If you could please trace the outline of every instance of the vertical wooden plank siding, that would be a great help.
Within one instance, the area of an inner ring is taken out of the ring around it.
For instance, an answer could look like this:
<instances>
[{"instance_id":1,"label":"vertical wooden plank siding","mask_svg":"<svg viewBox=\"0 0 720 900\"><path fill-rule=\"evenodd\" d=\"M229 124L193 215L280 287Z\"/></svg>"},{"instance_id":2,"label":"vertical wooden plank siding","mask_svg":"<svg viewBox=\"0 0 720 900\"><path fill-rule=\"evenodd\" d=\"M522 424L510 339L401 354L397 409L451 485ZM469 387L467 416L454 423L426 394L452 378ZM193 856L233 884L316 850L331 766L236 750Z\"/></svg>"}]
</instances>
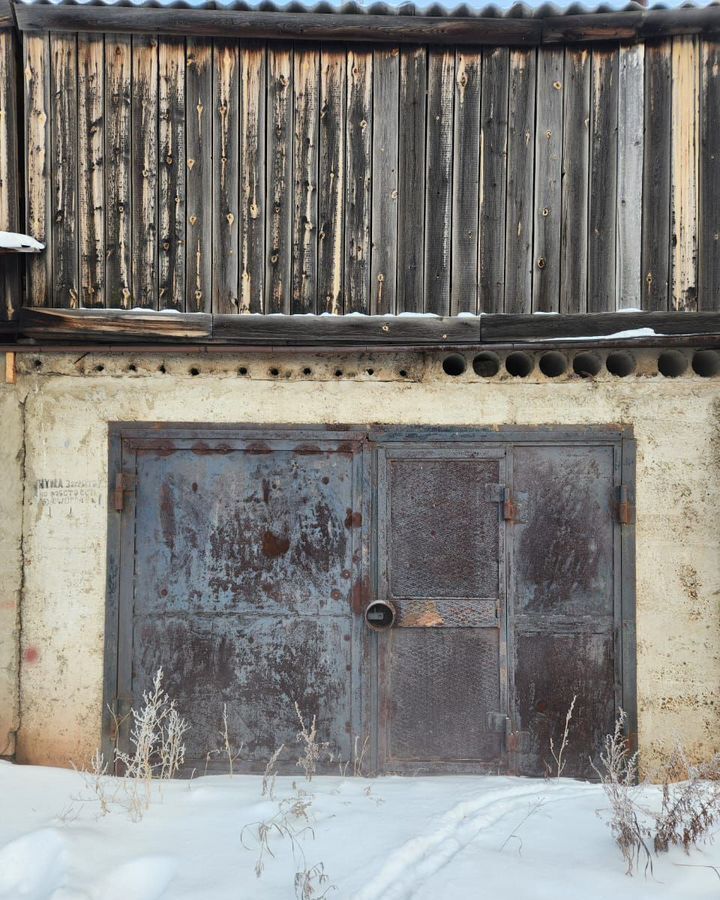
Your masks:
<instances>
[{"instance_id":1,"label":"vertical wooden plank siding","mask_svg":"<svg viewBox=\"0 0 720 900\"><path fill-rule=\"evenodd\" d=\"M347 172L345 214L345 312L370 312L370 235L372 156L372 51L352 48L347 55Z\"/></svg>"},{"instance_id":2,"label":"vertical wooden plank siding","mask_svg":"<svg viewBox=\"0 0 720 900\"><path fill-rule=\"evenodd\" d=\"M592 71L588 251L588 312L608 311L615 309L616 287L615 249L616 244L617 150L618 67L618 49L592 49Z\"/></svg>"},{"instance_id":3,"label":"vertical wooden plank siding","mask_svg":"<svg viewBox=\"0 0 720 900\"><path fill-rule=\"evenodd\" d=\"M311 313L316 311L317 272L318 202L317 182L318 178L319 127L319 72L320 58L318 50L297 46L294 55L294 120L293 239L292 290L291 313Z\"/></svg>"},{"instance_id":4,"label":"vertical wooden plank siding","mask_svg":"<svg viewBox=\"0 0 720 900\"><path fill-rule=\"evenodd\" d=\"M105 300L108 307L129 308L132 304L132 246L131 229L132 213L131 190L131 84L132 52L130 35L109 35L105 35L105 136L104 159L105 181Z\"/></svg>"},{"instance_id":5,"label":"vertical wooden plank siding","mask_svg":"<svg viewBox=\"0 0 720 900\"><path fill-rule=\"evenodd\" d=\"M397 245L398 142L399 86L399 47L384 47L373 51L373 98L372 125L373 133L371 238L371 287L370 310L373 314L394 313L396 297Z\"/></svg>"},{"instance_id":6,"label":"vertical wooden plank siding","mask_svg":"<svg viewBox=\"0 0 720 900\"><path fill-rule=\"evenodd\" d=\"M78 226L80 246L80 305L86 307L105 307L105 301L104 142L104 39L102 35L80 34L78 38L78 135L79 219Z\"/></svg>"},{"instance_id":7,"label":"vertical wooden plank siding","mask_svg":"<svg viewBox=\"0 0 720 900\"><path fill-rule=\"evenodd\" d=\"M79 306L78 212L78 119L77 34L51 33L50 40L51 70L50 74L51 94L52 211L53 220L52 249L53 291L56 305L67 307Z\"/></svg>"},{"instance_id":8,"label":"vertical wooden plank siding","mask_svg":"<svg viewBox=\"0 0 720 900\"><path fill-rule=\"evenodd\" d=\"M563 126L564 54L562 48L542 48L538 50L535 143L534 247L533 311L558 311L559 303Z\"/></svg>"},{"instance_id":9,"label":"vertical wooden plank siding","mask_svg":"<svg viewBox=\"0 0 720 900\"><path fill-rule=\"evenodd\" d=\"M636 45L620 47L619 64L618 136L617 254L616 263L617 276L616 301L618 308L641 308L641 298L642 204L638 202L639 187L642 183L643 164L644 116L644 45Z\"/></svg>"},{"instance_id":10,"label":"vertical wooden plank siding","mask_svg":"<svg viewBox=\"0 0 720 900\"><path fill-rule=\"evenodd\" d=\"M158 128L158 43L156 39L142 35L134 35L132 39L132 221L132 306L158 309Z\"/></svg>"},{"instance_id":11,"label":"vertical wooden plank siding","mask_svg":"<svg viewBox=\"0 0 720 900\"><path fill-rule=\"evenodd\" d=\"M698 305L701 310L720 310L720 131L718 120L720 109L720 43L715 40L703 40L702 48L700 114L701 126L699 189L699 262Z\"/></svg>"},{"instance_id":12,"label":"vertical wooden plank siding","mask_svg":"<svg viewBox=\"0 0 720 900\"><path fill-rule=\"evenodd\" d=\"M19 217L19 157L18 136L16 39L13 29L3 29L0 35L0 230L21 231ZM21 304L19 259L6 255L0 270L0 322L12 320Z\"/></svg>"},{"instance_id":13,"label":"vertical wooden plank siding","mask_svg":"<svg viewBox=\"0 0 720 900\"><path fill-rule=\"evenodd\" d=\"M212 147L212 46L210 42L188 38L186 52L186 245L186 294L185 309L189 312L210 312L212 284L212 188L213 182Z\"/></svg>"},{"instance_id":14,"label":"vertical wooden plank siding","mask_svg":"<svg viewBox=\"0 0 720 900\"><path fill-rule=\"evenodd\" d=\"M399 311L418 312L424 309L424 232L426 99L427 76L427 50L423 47L403 47L400 52L399 151L398 180L398 260L397 307Z\"/></svg>"},{"instance_id":15,"label":"vertical wooden plank siding","mask_svg":"<svg viewBox=\"0 0 720 900\"><path fill-rule=\"evenodd\" d=\"M667 310L669 302L670 240L671 134L672 124L671 79L671 40L645 44L644 122L645 126L642 200L642 308L649 310Z\"/></svg>"},{"instance_id":16,"label":"vertical wooden plank siding","mask_svg":"<svg viewBox=\"0 0 720 900\"><path fill-rule=\"evenodd\" d=\"M697 309L697 270L698 150L699 68L697 39L693 37L674 37L672 44L672 74L671 229L671 309L691 311Z\"/></svg>"},{"instance_id":17,"label":"vertical wooden plank siding","mask_svg":"<svg viewBox=\"0 0 720 900\"><path fill-rule=\"evenodd\" d=\"M509 52L507 48L494 48L483 50L481 151L479 237L479 312L502 312L504 299L506 187L507 181L507 138L509 79Z\"/></svg>"},{"instance_id":18,"label":"vertical wooden plank siding","mask_svg":"<svg viewBox=\"0 0 720 900\"><path fill-rule=\"evenodd\" d=\"M52 170L50 114L51 107L50 90L50 39L48 34L23 34L24 103L25 114L25 229L28 234L46 245L44 253L31 255L27 258L26 303L32 306L52 306L55 302L52 280L52 242L51 175Z\"/></svg>"},{"instance_id":19,"label":"vertical wooden plank siding","mask_svg":"<svg viewBox=\"0 0 720 900\"><path fill-rule=\"evenodd\" d=\"M508 133L508 175L507 179L505 288L504 311L513 314L530 313L532 301L533 257L533 236L534 144L535 101L536 93L536 50L510 50Z\"/></svg>"},{"instance_id":20,"label":"vertical wooden plank siding","mask_svg":"<svg viewBox=\"0 0 720 900\"><path fill-rule=\"evenodd\" d=\"M158 201L159 223L159 308L185 310L185 212L186 185L185 126L185 81L186 65L184 39L179 38L162 38L159 47L159 158Z\"/></svg>"},{"instance_id":21,"label":"vertical wooden plank siding","mask_svg":"<svg viewBox=\"0 0 720 900\"><path fill-rule=\"evenodd\" d=\"M425 311L448 316L450 309L451 242L453 165L453 125L455 52L447 49L431 49L428 56L427 143L426 195L425 204Z\"/></svg>"},{"instance_id":22,"label":"vertical wooden plank siding","mask_svg":"<svg viewBox=\"0 0 720 900\"><path fill-rule=\"evenodd\" d=\"M563 155L563 172L559 311L564 314L585 312L587 308L588 212L590 107L591 83L591 52L586 48L565 48Z\"/></svg>"},{"instance_id":23,"label":"vertical wooden plank siding","mask_svg":"<svg viewBox=\"0 0 720 900\"><path fill-rule=\"evenodd\" d=\"M241 171L240 224L240 312L263 312L264 302L265 246L264 222L265 206L265 125L266 59L265 47L261 44L251 44L241 48L241 80L240 167Z\"/></svg>"},{"instance_id":24,"label":"vertical wooden plank siding","mask_svg":"<svg viewBox=\"0 0 720 900\"><path fill-rule=\"evenodd\" d=\"M345 182L346 114L346 53L341 49L323 49L321 53L320 98L320 120L318 194L318 312L343 313L344 212Z\"/></svg>"},{"instance_id":25,"label":"vertical wooden plank siding","mask_svg":"<svg viewBox=\"0 0 720 900\"><path fill-rule=\"evenodd\" d=\"M239 173L239 53L237 43L218 39L214 45L213 79L213 292L212 312L222 314L238 312L239 254Z\"/></svg>"},{"instance_id":26,"label":"vertical wooden plank siding","mask_svg":"<svg viewBox=\"0 0 720 900\"><path fill-rule=\"evenodd\" d=\"M292 207L293 97L293 52L291 47L270 45L268 49L267 153L267 167L266 276L265 312L290 312L292 247Z\"/></svg>"},{"instance_id":27,"label":"vertical wooden plank siding","mask_svg":"<svg viewBox=\"0 0 720 900\"><path fill-rule=\"evenodd\" d=\"M462 311L475 313L477 309L480 131L482 67L482 55L480 51L458 50L456 54L454 118L454 157L452 195L451 274L451 315Z\"/></svg>"},{"instance_id":28,"label":"vertical wooden plank siding","mask_svg":"<svg viewBox=\"0 0 720 900\"><path fill-rule=\"evenodd\" d=\"M608 311L618 308L720 309L720 142L715 113L720 106L720 41L681 36L632 44L526 48L438 48L266 42L55 33L24 35L26 231L49 246L45 253L27 257L26 302L36 305L163 308L223 312L459 312ZM0 146L0 222L10 229L20 201L11 146ZM0 32L0 120L14 117L12 35ZM12 315L10 282L20 276L7 267L0 279L0 319Z\"/></svg>"}]
</instances>

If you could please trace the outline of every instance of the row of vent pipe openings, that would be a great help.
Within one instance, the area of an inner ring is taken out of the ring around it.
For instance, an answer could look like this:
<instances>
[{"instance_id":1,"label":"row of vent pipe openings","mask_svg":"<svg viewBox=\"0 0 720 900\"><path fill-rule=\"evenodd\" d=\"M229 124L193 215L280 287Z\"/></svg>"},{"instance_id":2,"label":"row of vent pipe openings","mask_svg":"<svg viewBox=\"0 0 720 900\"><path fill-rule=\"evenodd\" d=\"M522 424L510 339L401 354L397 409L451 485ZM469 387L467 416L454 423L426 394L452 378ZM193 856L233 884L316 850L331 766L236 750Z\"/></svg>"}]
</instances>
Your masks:
<instances>
[{"instance_id":1,"label":"row of vent pipe openings","mask_svg":"<svg viewBox=\"0 0 720 900\"><path fill-rule=\"evenodd\" d=\"M549 378L556 378L568 374L584 377L595 377L601 375L604 367L608 374L617 377L629 377L637 371L637 361L629 351L621 350L607 353L604 359L601 354L590 351L577 352L571 359L560 351L550 351L537 355L522 351L509 352L502 360L498 354L488 351L475 355L471 362L472 369L478 377L490 378L500 374L503 367L507 375L523 378L534 374L537 365L541 374ZM713 350L698 350L690 356L680 351L671 349L659 353L657 359L657 370L663 377L676 378L692 372L701 377L708 378L720 375L720 352ZM442 367L445 374L454 377L462 376L468 368L468 359L460 353L451 353L443 358Z\"/></svg>"}]
</instances>

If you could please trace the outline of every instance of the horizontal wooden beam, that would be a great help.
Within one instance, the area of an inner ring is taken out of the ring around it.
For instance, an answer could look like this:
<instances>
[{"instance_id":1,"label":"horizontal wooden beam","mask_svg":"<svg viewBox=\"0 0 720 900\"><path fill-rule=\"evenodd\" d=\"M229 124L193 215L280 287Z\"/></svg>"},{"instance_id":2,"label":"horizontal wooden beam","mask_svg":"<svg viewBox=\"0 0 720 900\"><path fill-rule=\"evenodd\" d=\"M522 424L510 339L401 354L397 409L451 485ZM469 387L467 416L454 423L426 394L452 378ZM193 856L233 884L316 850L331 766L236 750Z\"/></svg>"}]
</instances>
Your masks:
<instances>
[{"instance_id":1,"label":"horizontal wooden beam","mask_svg":"<svg viewBox=\"0 0 720 900\"><path fill-rule=\"evenodd\" d=\"M324 41L485 45L533 46L541 44L597 41L636 40L672 34L714 34L720 32L720 6L665 10L641 10L546 17L460 17L319 13L304 13L144 7L87 4L71 5L15 3L15 12L18 25L22 31L62 31L146 33L166 35Z\"/></svg>"},{"instance_id":2,"label":"horizontal wooden beam","mask_svg":"<svg viewBox=\"0 0 720 900\"><path fill-rule=\"evenodd\" d=\"M500 314L481 317L483 343L529 342L555 340L579 340L585 338L611 337L643 329L651 329L656 333L647 337L710 334L716 334L720 339L720 312L698 313L675 312L623 312L567 315L514 315Z\"/></svg>"},{"instance_id":3,"label":"horizontal wooden beam","mask_svg":"<svg viewBox=\"0 0 720 900\"><path fill-rule=\"evenodd\" d=\"M19 312L17 323L17 333L25 337L58 340L100 340L104 341L173 342L178 343L205 342L211 339L212 329L212 316L202 313L180 313L160 314L113 310L75 310L32 307L23 307Z\"/></svg>"},{"instance_id":4,"label":"horizontal wooden beam","mask_svg":"<svg viewBox=\"0 0 720 900\"><path fill-rule=\"evenodd\" d=\"M485 315L478 317L380 316L306 316L212 315L201 313L162 313L110 310L75 310L25 307L21 309L16 327L17 338L45 342L148 344L194 344L255 347L351 348L394 347L432 348L531 345L553 346L588 345L598 341L607 346L664 344L720 342L720 313L672 313L656 312L561 315Z\"/></svg>"},{"instance_id":5,"label":"horizontal wooden beam","mask_svg":"<svg viewBox=\"0 0 720 900\"><path fill-rule=\"evenodd\" d=\"M0 29L13 28L16 26L15 16L11 0L0 0Z\"/></svg>"}]
</instances>

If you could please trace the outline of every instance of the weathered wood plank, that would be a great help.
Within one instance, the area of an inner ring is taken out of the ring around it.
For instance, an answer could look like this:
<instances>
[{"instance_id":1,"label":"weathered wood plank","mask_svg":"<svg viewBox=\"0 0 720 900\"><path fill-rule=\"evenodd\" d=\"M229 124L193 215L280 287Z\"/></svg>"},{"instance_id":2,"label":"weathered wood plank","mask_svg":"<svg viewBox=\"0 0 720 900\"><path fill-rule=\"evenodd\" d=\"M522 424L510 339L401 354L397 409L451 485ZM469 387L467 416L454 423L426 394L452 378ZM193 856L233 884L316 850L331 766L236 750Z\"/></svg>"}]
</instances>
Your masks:
<instances>
[{"instance_id":1,"label":"weathered wood plank","mask_svg":"<svg viewBox=\"0 0 720 900\"><path fill-rule=\"evenodd\" d=\"M19 199L20 195L19 176L18 118L17 101L18 71L16 54L17 50L15 32L7 28L0 33L0 230L15 231L21 230L19 218ZM13 320L21 304L19 259L6 256L0 269L0 323Z\"/></svg>"},{"instance_id":2,"label":"weathered wood plank","mask_svg":"<svg viewBox=\"0 0 720 900\"><path fill-rule=\"evenodd\" d=\"M265 174L266 50L263 44L248 44L241 47L241 87L240 104L241 110L240 143L241 192L240 201L240 312L262 312L264 304L265 248L264 218L265 214Z\"/></svg>"},{"instance_id":3,"label":"weathered wood plank","mask_svg":"<svg viewBox=\"0 0 720 900\"><path fill-rule=\"evenodd\" d=\"M588 264L588 312L606 312L616 309L616 270L615 266L616 236L617 162L618 57L618 51L614 49L592 49L592 68L589 197Z\"/></svg>"},{"instance_id":4,"label":"weathered wood plank","mask_svg":"<svg viewBox=\"0 0 720 900\"><path fill-rule=\"evenodd\" d=\"M212 311L218 313L234 313L239 311L239 186L241 174L239 170L239 126L240 118L239 99L240 63L237 43L222 39L215 42L213 60L213 293Z\"/></svg>"},{"instance_id":5,"label":"weathered wood plank","mask_svg":"<svg viewBox=\"0 0 720 900\"><path fill-rule=\"evenodd\" d=\"M212 284L212 213L210 200L213 191L212 142L212 43L188 37L186 52L186 244L186 294L185 309L189 312L209 312L211 308Z\"/></svg>"},{"instance_id":6,"label":"weathered wood plank","mask_svg":"<svg viewBox=\"0 0 720 900\"><path fill-rule=\"evenodd\" d=\"M164 37L159 43L159 164L158 196L159 218L159 285L158 304L160 309L168 308L180 311L185 308L185 228L186 162L185 131L186 127L185 85L186 63L184 40Z\"/></svg>"},{"instance_id":7,"label":"weathered wood plank","mask_svg":"<svg viewBox=\"0 0 720 900\"><path fill-rule=\"evenodd\" d=\"M132 162L131 166L132 192L132 305L145 308L158 308L158 68L158 42L156 38L139 36L132 39Z\"/></svg>"},{"instance_id":8,"label":"weathered wood plank","mask_svg":"<svg viewBox=\"0 0 720 900\"><path fill-rule=\"evenodd\" d=\"M373 133L371 241L371 294L370 307L373 314L394 313L396 300L397 250L398 143L399 87L399 47L374 49L373 58L373 102L372 125Z\"/></svg>"},{"instance_id":9,"label":"weathered wood plank","mask_svg":"<svg viewBox=\"0 0 720 900\"><path fill-rule=\"evenodd\" d=\"M282 45L269 45L268 50L268 78L266 162L268 175L266 229L266 292L265 311L269 313L278 312L290 313L292 250L292 196L293 116L293 49Z\"/></svg>"},{"instance_id":10,"label":"weathered wood plank","mask_svg":"<svg viewBox=\"0 0 720 900\"><path fill-rule=\"evenodd\" d=\"M507 177L507 138L509 83L509 51L505 48L493 48L483 51L482 96L482 111L479 232L479 301L478 308L480 312L502 312L504 303L506 185Z\"/></svg>"},{"instance_id":11,"label":"weathered wood plank","mask_svg":"<svg viewBox=\"0 0 720 900\"><path fill-rule=\"evenodd\" d=\"M425 192L425 281L424 290L426 311L446 316L450 311L450 298L453 156L453 126L455 55L453 51L430 48L428 58L427 142L426 156L427 162Z\"/></svg>"},{"instance_id":12,"label":"weathered wood plank","mask_svg":"<svg viewBox=\"0 0 720 900\"><path fill-rule=\"evenodd\" d=\"M679 335L711 334L720 328L720 313L713 312L699 313L689 316L674 312L633 312L628 311L590 314L577 314L545 316L517 315L492 315L481 317L481 338L484 343L550 342L559 338L583 340L613 335L635 329L652 328L659 337L650 339L660 343L663 335ZM597 342L593 346L600 347L603 343Z\"/></svg>"},{"instance_id":13,"label":"weathered wood plank","mask_svg":"<svg viewBox=\"0 0 720 900\"><path fill-rule=\"evenodd\" d=\"M533 311L558 311L560 288L560 256L563 125L564 54L562 48L542 48L538 51L537 70L537 101L535 131L535 157Z\"/></svg>"},{"instance_id":14,"label":"weathered wood plank","mask_svg":"<svg viewBox=\"0 0 720 900\"><path fill-rule=\"evenodd\" d=\"M319 166L318 185L318 312L343 313L343 283L344 261L343 238L345 185L346 111L346 52L339 49L323 49L321 53Z\"/></svg>"},{"instance_id":15,"label":"weathered wood plank","mask_svg":"<svg viewBox=\"0 0 720 900\"><path fill-rule=\"evenodd\" d=\"M536 50L510 50L508 133L508 166L505 245L506 249L504 311L515 314L530 312L532 303L533 248L534 130L536 87Z\"/></svg>"},{"instance_id":16,"label":"weathered wood plank","mask_svg":"<svg viewBox=\"0 0 720 900\"><path fill-rule=\"evenodd\" d=\"M671 41L645 45L644 123L645 127L642 212L642 308L650 310L667 310L669 302L670 238L671 134L672 122L671 65Z\"/></svg>"},{"instance_id":17,"label":"weathered wood plank","mask_svg":"<svg viewBox=\"0 0 720 900\"><path fill-rule=\"evenodd\" d=\"M160 313L112 309L78 309L70 310L48 309L32 309L26 307L20 312L19 329L21 334L38 339L55 340L93 340L101 342L169 342L173 343L206 342L212 335L212 317L206 314Z\"/></svg>"},{"instance_id":18,"label":"weathered wood plank","mask_svg":"<svg viewBox=\"0 0 720 900\"><path fill-rule=\"evenodd\" d=\"M694 37L675 37L672 46L672 164L671 199L671 306L675 309L689 311L697 309L697 239L699 115L699 57L697 41Z\"/></svg>"},{"instance_id":19,"label":"weathered wood plank","mask_svg":"<svg viewBox=\"0 0 720 900\"><path fill-rule=\"evenodd\" d=\"M398 256L397 311L422 311L424 307L424 225L426 98L427 78L427 52L424 47L400 49L400 68L398 200Z\"/></svg>"},{"instance_id":20,"label":"weathered wood plank","mask_svg":"<svg viewBox=\"0 0 720 900\"><path fill-rule=\"evenodd\" d=\"M79 193L78 227L80 247L80 305L86 307L105 307L105 300L104 133L104 37L81 34L78 38L78 147Z\"/></svg>"},{"instance_id":21,"label":"weathered wood plank","mask_svg":"<svg viewBox=\"0 0 720 900\"><path fill-rule=\"evenodd\" d=\"M319 96L319 77L320 55L319 50L298 47L294 55L294 99L293 206L293 247L291 312L296 313L316 312L317 284L318 198L317 184L318 170L320 101Z\"/></svg>"},{"instance_id":22,"label":"weathered wood plank","mask_svg":"<svg viewBox=\"0 0 720 900\"><path fill-rule=\"evenodd\" d=\"M376 347L402 345L447 347L455 344L476 343L480 336L480 325L477 319L462 317L325 316L320 320L310 316L280 317L245 317L213 316L213 342L281 346L339 346Z\"/></svg>"},{"instance_id":23,"label":"weathered wood plank","mask_svg":"<svg viewBox=\"0 0 720 900\"><path fill-rule=\"evenodd\" d=\"M701 122L699 188L699 259L698 308L702 310L720 310L720 130L717 117L720 110L720 43L716 40L704 40L702 44L702 58L700 96L700 118Z\"/></svg>"},{"instance_id":24,"label":"weathered wood plank","mask_svg":"<svg viewBox=\"0 0 720 900\"><path fill-rule=\"evenodd\" d=\"M128 35L108 35L105 38L105 137L104 159L105 179L105 287L107 306L129 308L132 304L131 227L132 221L131 188L131 79L132 58L131 40Z\"/></svg>"},{"instance_id":25,"label":"weathered wood plank","mask_svg":"<svg viewBox=\"0 0 720 900\"><path fill-rule=\"evenodd\" d=\"M482 55L480 51L458 50L456 54L454 117L454 154L452 203L451 267L451 314L477 311L480 140Z\"/></svg>"},{"instance_id":26,"label":"weathered wood plank","mask_svg":"<svg viewBox=\"0 0 720 900\"><path fill-rule=\"evenodd\" d=\"M563 176L561 244L560 313L580 313L587 309L588 206L591 69L591 54L587 48L565 48L563 152Z\"/></svg>"},{"instance_id":27,"label":"weathered wood plank","mask_svg":"<svg viewBox=\"0 0 720 900\"><path fill-rule=\"evenodd\" d=\"M78 142L77 45L77 34L55 33L50 36L51 69L50 73L51 109L51 171L53 228L52 235L53 305L71 308L79 306L79 267L77 231L78 217Z\"/></svg>"},{"instance_id":28,"label":"weathered wood plank","mask_svg":"<svg viewBox=\"0 0 720 900\"><path fill-rule=\"evenodd\" d=\"M345 312L370 312L370 229L372 162L372 51L350 49L347 56L347 171L345 213Z\"/></svg>"},{"instance_id":29,"label":"weathered wood plank","mask_svg":"<svg viewBox=\"0 0 720 900\"><path fill-rule=\"evenodd\" d=\"M644 45L621 46L619 61L617 211L617 275L616 302L618 308L641 308L642 197L644 124Z\"/></svg>"},{"instance_id":30,"label":"weathered wood plank","mask_svg":"<svg viewBox=\"0 0 720 900\"><path fill-rule=\"evenodd\" d=\"M720 28L720 10L716 7L685 8L597 12L536 18L382 15L247 10L173 8L171 12L166 9L149 7L42 4L18 4L15 8L18 25L24 30L122 31L136 33L164 34L272 39L281 34L287 39L308 40L371 41L444 44L448 45L533 46L544 43L632 40L657 37L666 34L715 34Z\"/></svg>"}]
</instances>

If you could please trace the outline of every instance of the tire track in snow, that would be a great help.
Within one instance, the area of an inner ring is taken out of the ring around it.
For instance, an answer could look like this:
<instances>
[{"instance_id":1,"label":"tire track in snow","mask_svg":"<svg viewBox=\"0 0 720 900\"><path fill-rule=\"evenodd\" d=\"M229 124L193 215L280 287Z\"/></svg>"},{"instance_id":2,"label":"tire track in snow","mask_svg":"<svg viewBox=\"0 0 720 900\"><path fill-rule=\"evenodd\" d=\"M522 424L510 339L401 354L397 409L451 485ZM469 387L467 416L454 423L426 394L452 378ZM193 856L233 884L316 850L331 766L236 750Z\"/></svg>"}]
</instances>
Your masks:
<instances>
[{"instance_id":1,"label":"tire track in snow","mask_svg":"<svg viewBox=\"0 0 720 900\"><path fill-rule=\"evenodd\" d=\"M557 785L549 791L545 784L541 790L523 787L498 789L485 793L476 799L459 803L442 816L436 829L427 834L413 838L394 851L379 872L354 896L353 900L400 900L411 897L413 893L426 879L435 874L482 832L510 813L522 810L527 799L540 797L553 801L573 798L585 792L583 788L563 788Z\"/></svg>"}]
</instances>

